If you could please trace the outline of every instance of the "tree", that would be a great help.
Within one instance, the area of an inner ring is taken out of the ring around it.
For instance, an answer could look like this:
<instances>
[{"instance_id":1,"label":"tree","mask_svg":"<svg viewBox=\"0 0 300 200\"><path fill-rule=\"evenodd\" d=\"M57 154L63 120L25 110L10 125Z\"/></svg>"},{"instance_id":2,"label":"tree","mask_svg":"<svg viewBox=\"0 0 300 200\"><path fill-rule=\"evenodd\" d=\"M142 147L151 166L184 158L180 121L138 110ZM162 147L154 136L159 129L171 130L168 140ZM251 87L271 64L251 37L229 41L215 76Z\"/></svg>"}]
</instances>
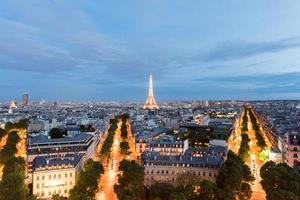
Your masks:
<instances>
[{"instance_id":1,"label":"tree","mask_svg":"<svg viewBox=\"0 0 300 200\"><path fill-rule=\"evenodd\" d=\"M231 151L228 151L227 158L227 159L222 166L219 171L216 182L218 187L221 189L223 194L226 194L227 198L231 200L236 199L236 198L242 188L243 190L245 186L242 187L242 183L245 183L250 182L254 180L254 178L251 174L250 170L248 166L244 164L244 161L238 156Z\"/></svg>"},{"instance_id":2,"label":"tree","mask_svg":"<svg viewBox=\"0 0 300 200\"><path fill-rule=\"evenodd\" d=\"M262 178L261 184L266 193L267 197L268 200L278 200L282 199L289 200L293 200L300 199L300 175L295 170L284 163L277 164L272 161L270 161L265 163L262 167L260 171L260 174Z\"/></svg>"},{"instance_id":3,"label":"tree","mask_svg":"<svg viewBox=\"0 0 300 200\"><path fill-rule=\"evenodd\" d=\"M196 198L199 193L199 190L201 182L201 178L198 177L192 174L193 173L185 172L187 173L182 173L178 175L176 180L177 186L177 190L175 191L180 191L185 195L187 199L191 199Z\"/></svg>"},{"instance_id":4,"label":"tree","mask_svg":"<svg viewBox=\"0 0 300 200\"><path fill-rule=\"evenodd\" d=\"M104 156L106 156L110 153L113 142L113 138L116 130L118 127L117 122L118 124L118 120L116 119L111 119L110 122L110 126L108 130L108 134L107 137L104 142L102 146L102 148L100 154Z\"/></svg>"},{"instance_id":5,"label":"tree","mask_svg":"<svg viewBox=\"0 0 300 200\"><path fill-rule=\"evenodd\" d=\"M187 200L186 196L181 192L174 192L172 193L171 193L168 199L171 200Z\"/></svg>"},{"instance_id":6,"label":"tree","mask_svg":"<svg viewBox=\"0 0 300 200\"><path fill-rule=\"evenodd\" d=\"M80 172L78 180L75 185L70 191L70 193L69 200L90 200L94 199L95 195L98 190L98 181L101 175L104 171L104 169L101 163L96 161L94 161L90 159L85 163L84 170Z\"/></svg>"},{"instance_id":7,"label":"tree","mask_svg":"<svg viewBox=\"0 0 300 200\"><path fill-rule=\"evenodd\" d=\"M2 138L3 137L8 133L5 131L5 129L0 128L0 141Z\"/></svg>"},{"instance_id":8,"label":"tree","mask_svg":"<svg viewBox=\"0 0 300 200\"><path fill-rule=\"evenodd\" d=\"M164 199L169 199L170 194L174 193L176 191L176 187L175 189L174 185L167 183L161 183L157 182L152 185L151 186L149 189L149 193L150 199L157 199L155 198Z\"/></svg>"},{"instance_id":9,"label":"tree","mask_svg":"<svg viewBox=\"0 0 300 200\"><path fill-rule=\"evenodd\" d=\"M60 128L52 128L49 133L49 136L52 138L64 138L62 137L67 136L67 131L59 129Z\"/></svg>"},{"instance_id":10,"label":"tree","mask_svg":"<svg viewBox=\"0 0 300 200\"><path fill-rule=\"evenodd\" d=\"M248 200L250 199L252 195L252 191L250 185L247 183L243 182L242 184L241 182L241 186L240 189L238 193L239 200Z\"/></svg>"},{"instance_id":11,"label":"tree","mask_svg":"<svg viewBox=\"0 0 300 200\"><path fill-rule=\"evenodd\" d=\"M218 189L215 183L212 182L207 180L205 180L200 183L200 194L199 194L197 199L200 200L217 200L218 194Z\"/></svg>"},{"instance_id":12,"label":"tree","mask_svg":"<svg viewBox=\"0 0 300 200\"><path fill-rule=\"evenodd\" d=\"M249 157L249 153L248 153L250 148L249 145L250 139L248 135L244 133L242 134L241 135L242 139L238 154L243 160L245 160Z\"/></svg>"},{"instance_id":13,"label":"tree","mask_svg":"<svg viewBox=\"0 0 300 200\"><path fill-rule=\"evenodd\" d=\"M65 200L68 199L64 197L57 194L53 195L52 196L52 200Z\"/></svg>"},{"instance_id":14,"label":"tree","mask_svg":"<svg viewBox=\"0 0 300 200\"><path fill-rule=\"evenodd\" d=\"M16 145L20 140L19 136L16 131L11 131L8 136L6 145L3 148L0 152L0 163L5 164L10 158L14 156L14 155L17 151Z\"/></svg>"},{"instance_id":15,"label":"tree","mask_svg":"<svg viewBox=\"0 0 300 200\"><path fill-rule=\"evenodd\" d=\"M134 161L122 160L119 166L119 170L122 172L118 179L118 184L114 184L114 190L119 200L143 200L145 196L144 183L144 169L139 164Z\"/></svg>"},{"instance_id":16,"label":"tree","mask_svg":"<svg viewBox=\"0 0 300 200\"><path fill-rule=\"evenodd\" d=\"M11 157L7 162L3 170L3 175L2 180L0 183L0 200L26 200L27 198L28 193L28 189L25 183L25 161L23 158L19 157Z\"/></svg>"},{"instance_id":17,"label":"tree","mask_svg":"<svg viewBox=\"0 0 300 200\"><path fill-rule=\"evenodd\" d=\"M130 148L128 142L124 141L123 140L120 144L120 149L122 154L125 154L127 151L128 153L128 151Z\"/></svg>"}]
</instances>

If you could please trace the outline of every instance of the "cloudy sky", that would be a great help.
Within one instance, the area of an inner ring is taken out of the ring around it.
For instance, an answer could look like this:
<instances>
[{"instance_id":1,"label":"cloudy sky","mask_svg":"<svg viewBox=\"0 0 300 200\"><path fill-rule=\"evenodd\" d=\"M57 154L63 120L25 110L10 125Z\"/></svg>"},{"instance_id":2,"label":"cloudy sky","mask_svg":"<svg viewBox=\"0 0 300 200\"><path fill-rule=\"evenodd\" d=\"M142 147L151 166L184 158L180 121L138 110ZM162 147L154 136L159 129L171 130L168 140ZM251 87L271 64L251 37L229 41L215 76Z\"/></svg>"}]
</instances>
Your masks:
<instances>
[{"instance_id":1,"label":"cloudy sky","mask_svg":"<svg viewBox=\"0 0 300 200\"><path fill-rule=\"evenodd\" d=\"M150 72L154 75L155 95L157 100L212 99L300 99L300 4L298 0L284 0L280 1L266 0L239 1L233 0L139 0L133 1L115 0L109 1L87 0L1 0L0 9L0 101L14 99L19 100L21 93L28 92L31 99L70 100L127 100L142 101L146 99L148 76Z\"/></svg>"}]
</instances>

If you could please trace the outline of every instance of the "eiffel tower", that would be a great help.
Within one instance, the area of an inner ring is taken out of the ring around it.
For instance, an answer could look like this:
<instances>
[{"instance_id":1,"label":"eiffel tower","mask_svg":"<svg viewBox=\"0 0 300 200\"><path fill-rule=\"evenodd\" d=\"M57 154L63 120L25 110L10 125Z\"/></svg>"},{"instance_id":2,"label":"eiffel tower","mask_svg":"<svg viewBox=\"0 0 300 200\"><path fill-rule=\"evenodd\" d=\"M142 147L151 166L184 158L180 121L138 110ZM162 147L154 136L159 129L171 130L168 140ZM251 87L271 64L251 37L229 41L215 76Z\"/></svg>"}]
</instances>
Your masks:
<instances>
[{"instance_id":1,"label":"eiffel tower","mask_svg":"<svg viewBox=\"0 0 300 200\"><path fill-rule=\"evenodd\" d=\"M147 99L145 104L143 108L146 109L159 109L159 108L155 101L153 93L153 83L152 76L150 73L149 82L149 90Z\"/></svg>"}]
</instances>

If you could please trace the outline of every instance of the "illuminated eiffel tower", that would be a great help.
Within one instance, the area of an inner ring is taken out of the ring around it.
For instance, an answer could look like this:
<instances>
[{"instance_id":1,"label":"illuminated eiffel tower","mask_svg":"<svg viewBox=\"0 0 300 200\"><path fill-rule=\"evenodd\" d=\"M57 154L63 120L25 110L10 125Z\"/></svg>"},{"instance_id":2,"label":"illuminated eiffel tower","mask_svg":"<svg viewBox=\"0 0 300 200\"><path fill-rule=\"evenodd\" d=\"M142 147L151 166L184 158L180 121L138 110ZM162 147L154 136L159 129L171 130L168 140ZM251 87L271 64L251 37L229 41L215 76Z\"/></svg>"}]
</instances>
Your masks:
<instances>
[{"instance_id":1,"label":"illuminated eiffel tower","mask_svg":"<svg viewBox=\"0 0 300 200\"><path fill-rule=\"evenodd\" d=\"M150 73L149 82L149 90L147 99L145 104L143 108L146 109L159 109L159 108L155 101L153 93L153 83L152 76Z\"/></svg>"}]
</instances>

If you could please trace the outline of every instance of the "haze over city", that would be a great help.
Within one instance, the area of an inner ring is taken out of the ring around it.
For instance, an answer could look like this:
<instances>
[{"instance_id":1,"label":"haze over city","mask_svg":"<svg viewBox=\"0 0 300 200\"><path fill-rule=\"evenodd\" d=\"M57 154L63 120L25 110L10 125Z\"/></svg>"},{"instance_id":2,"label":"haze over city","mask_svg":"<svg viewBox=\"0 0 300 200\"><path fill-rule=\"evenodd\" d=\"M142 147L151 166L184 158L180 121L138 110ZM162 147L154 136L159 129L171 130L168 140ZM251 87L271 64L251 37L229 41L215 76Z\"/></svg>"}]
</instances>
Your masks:
<instances>
[{"instance_id":1,"label":"haze over city","mask_svg":"<svg viewBox=\"0 0 300 200\"><path fill-rule=\"evenodd\" d=\"M241 1L170 1L116 1L112 2L98 1L77 1L65 0L37 1L32 0L20 1L2 0L0 7L0 85L1 89L0 100L20 99L20 93L28 92L33 100L47 99L52 100L91 100L144 101L147 94L148 74L153 73L155 90L157 100L234 99L250 100L259 99L300 99L300 77L300 6L298 2L289 0L277 2L267 0Z\"/></svg>"}]
</instances>

